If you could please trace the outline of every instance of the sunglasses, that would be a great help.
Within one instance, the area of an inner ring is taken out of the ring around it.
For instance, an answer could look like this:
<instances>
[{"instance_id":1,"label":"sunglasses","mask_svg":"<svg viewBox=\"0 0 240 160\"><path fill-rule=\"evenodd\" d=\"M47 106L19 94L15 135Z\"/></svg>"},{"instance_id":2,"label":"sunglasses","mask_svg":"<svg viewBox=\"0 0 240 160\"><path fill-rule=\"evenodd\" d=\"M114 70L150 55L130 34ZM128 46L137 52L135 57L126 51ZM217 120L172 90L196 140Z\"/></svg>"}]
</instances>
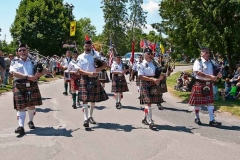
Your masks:
<instances>
[{"instance_id":1,"label":"sunglasses","mask_svg":"<svg viewBox=\"0 0 240 160\"><path fill-rule=\"evenodd\" d=\"M118 57L115 58L122 58L118 56Z\"/></svg>"},{"instance_id":2,"label":"sunglasses","mask_svg":"<svg viewBox=\"0 0 240 160\"><path fill-rule=\"evenodd\" d=\"M18 52L25 52L27 50L24 49L22 50L18 50Z\"/></svg>"},{"instance_id":3,"label":"sunglasses","mask_svg":"<svg viewBox=\"0 0 240 160\"><path fill-rule=\"evenodd\" d=\"M148 51L147 55L152 55L154 53L149 53Z\"/></svg>"}]
</instances>

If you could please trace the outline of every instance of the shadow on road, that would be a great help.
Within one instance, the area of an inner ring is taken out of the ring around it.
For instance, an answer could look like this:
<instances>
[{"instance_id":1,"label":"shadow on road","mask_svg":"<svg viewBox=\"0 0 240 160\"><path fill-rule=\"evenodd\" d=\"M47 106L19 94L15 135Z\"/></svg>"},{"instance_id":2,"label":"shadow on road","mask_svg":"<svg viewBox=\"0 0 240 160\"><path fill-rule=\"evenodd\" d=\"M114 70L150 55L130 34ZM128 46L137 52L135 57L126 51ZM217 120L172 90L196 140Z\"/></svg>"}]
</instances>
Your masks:
<instances>
[{"instance_id":1,"label":"shadow on road","mask_svg":"<svg viewBox=\"0 0 240 160\"><path fill-rule=\"evenodd\" d=\"M129 106L122 106L122 109L126 109L137 110L141 110L141 107Z\"/></svg>"},{"instance_id":2,"label":"shadow on road","mask_svg":"<svg viewBox=\"0 0 240 160\"><path fill-rule=\"evenodd\" d=\"M238 126L230 126L220 125L222 126L214 127L212 128L221 129L235 131L240 131L240 127ZM202 123L200 126L208 127L212 127L208 125L210 124L206 124Z\"/></svg>"},{"instance_id":3,"label":"shadow on road","mask_svg":"<svg viewBox=\"0 0 240 160\"><path fill-rule=\"evenodd\" d=\"M193 134L194 132L191 131L198 128L188 128L184 126L176 126L162 125L157 125L157 123L155 128L157 129L153 129L156 131L165 130L171 131L184 132Z\"/></svg>"},{"instance_id":4,"label":"shadow on road","mask_svg":"<svg viewBox=\"0 0 240 160\"><path fill-rule=\"evenodd\" d=\"M95 106L95 109L100 110L106 109L108 107L104 106Z\"/></svg>"},{"instance_id":5,"label":"shadow on road","mask_svg":"<svg viewBox=\"0 0 240 160\"><path fill-rule=\"evenodd\" d=\"M102 129L106 129L120 131L130 132L134 129L143 129L141 128L136 128L131 125L123 125L115 123L98 123L97 126L91 127L93 129L97 129L101 128Z\"/></svg>"},{"instance_id":6,"label":"shadow on road","mask_svg":"<svg viewBox=\"0 0 240 160\"><path fill-rule=\"evenodd\" d=\"M50 108L43 108L45 109L41 108L36 108L36 112L40 112L47 113L53 111L60 111L58 110L53 110Z\"/></svg>"},{"instance_id":7,"label":"shadow on road","mask_svg":"<svg viewBox=\"0 0 240 160\"><path fill-rule=\"evenodd\" d=\"M45 100L53 99L51 98L42 98L43 102Z\"/></svg>"},{"instance_id":8,"label":"shadow on road","mask_svg":"<svg viewBox=\"0 0 240 160\"><path fill-rule=\"evenodd\" d=\"M28 132L26 132L26 136L32 134L39 136L57 136L72 137L71 133L76 131L80 129L81 128L78 128L74 130L67 130L64 128L60 128L56 129L52 127L47 127L43 128L39 127L35 127L37 128Z\"/></svg>"},{"instance_id":9,"label":"shadow on road","mask_svg":"<svg viewBox=\"0 0 240 160\"><path fill-rule=\"evenodd\" d=\"M175 108L173 108L163 107L164 111L165 110L173 111L182 112L190 113L193 112L186 109L183 109L179 108L181 109Z\"/></svg>"}]
</instances>

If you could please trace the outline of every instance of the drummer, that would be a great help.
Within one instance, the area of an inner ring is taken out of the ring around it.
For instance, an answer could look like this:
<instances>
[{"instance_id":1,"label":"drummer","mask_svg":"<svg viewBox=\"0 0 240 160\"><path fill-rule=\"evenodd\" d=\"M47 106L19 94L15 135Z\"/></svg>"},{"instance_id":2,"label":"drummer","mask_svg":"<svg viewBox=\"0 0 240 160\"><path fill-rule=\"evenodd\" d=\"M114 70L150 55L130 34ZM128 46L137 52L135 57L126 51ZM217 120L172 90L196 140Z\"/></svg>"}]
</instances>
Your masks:
<instances>
[{"instance_id":1,"label":"drummer","mask_svg":"<svg viewBox=\"0 0 240 160\"><path fill-rule=\"evenodd\" d=\"M71 77L70 83L73 103L72 105L73 109L77 109L76 101L77 95L76 91L80 90L79 89L78 83L80 79L80 75L77 71L81 68L77 65L78 61L77 59L78 55L77 51L74 51L73 54L73 58L69 64L68 66L68 70L70 74L70 79Z\"/></svg>"},{"instance_id":2,"label":"drummer","mask_svg":"<svg viewBox=\"0 0 240 160\"><path fill-rule=\"evenodd\" d=\"M64 73L64 85L65 91L63 93L64 95L68 95L68 82L69 84L71 79L70 78L69 72L67 71L69 63L70 63L72 59L71 55L71 51L69 50L67 51L66 52L66 56L63 60L62 68L65 70ZM70 83L69 85L69 90L71 93L70 88L71 88Z\"/></svg>"},{"instance_id":3,"label":"drummer","mask_svg":"<svg viewBox=\"0 0 240 160\"><path fill-rule=\"evenodd\" d=\"M123 65L121 61L121 57L118 53L115 57L115 61L113 63L111 67L111 71L113 75L112 80L112 92L115 92L116 103L116 107L117 109L121 109L122 105L121 103L122 95L123 92L127 92L129 91L126 80L124 74L130 70L131 69L123 69Z\"/></svg>"}]
</instances>

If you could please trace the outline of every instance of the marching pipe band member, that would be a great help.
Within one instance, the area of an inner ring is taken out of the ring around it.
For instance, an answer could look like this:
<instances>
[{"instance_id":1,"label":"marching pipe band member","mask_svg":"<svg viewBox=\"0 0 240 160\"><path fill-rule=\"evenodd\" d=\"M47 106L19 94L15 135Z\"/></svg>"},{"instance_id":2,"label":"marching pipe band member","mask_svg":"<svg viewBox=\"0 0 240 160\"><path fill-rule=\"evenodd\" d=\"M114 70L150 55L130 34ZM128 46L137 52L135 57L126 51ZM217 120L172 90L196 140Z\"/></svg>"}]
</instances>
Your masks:
<instances>
[{"instance_id":1,"label":"marching pipe band member","mask_svg":"<svg viewBox=\"0 0 240 160\"><path fill-rule=\"evenodd\" d=\"M121 109L122 105L121 104L122 94L123 92L127 92L129 91L125 77L124 73L129 72L129 69L125 69L121 61L121 57L118 53L115 57L115 61L113 63L111 67L111 71L113 76L112 77L112 89L111 91L115 93L116 103L116 107L117 109Z\"/></svg>"},{"instance_id":2,"label":"marching pipe band member","mask_svg":"<svg viewBox=\"0 0 240 160\"><path fill-rule=\"evenodd\" d=\"M144 117L142 121L143 124L148 125L149 125L149 128L152 129L155 127L154 121L152 119L152 114L151 105L153 104L157 104L162 102L162 98L157 94L152 93L151 91L153 88L153 90L157 88L157 86L164 77L162 76L161 76L158 78L154 78L155 74L156 67L153 63L152 57L153 55L152 50L149 48L145 48L144 51L144 59L142 63L141 63L138 71L138 75L140 80L140 104L144 104L146 105L144 111Z\"/></svg>"},{"instance_id":3,"label":"marching pipe band member","mask_svg":"<svg viewBox=\"0 0 240 160\"><path fill-rule=\"evenodd\" d=\"M140 65L141 64L143 59L142 55L139 55L138 57L139 61L135 63L134 64L132 68L131 79L132 81L134 79L134 75L136 75L136 86L137 84L139 94L140 94L139 81L138 72ZM138 98L140 99L140 95Z\"/></svg>"},{"instance_id":4,"label":"marching pipe band member","mask_svg":"<svg viewBox=\"0 0 240 160\"><path fill-rule=\"evenodd\" d=\"M42 68L35 68L38 70L34 70L34 62L28 58L28 48L26 44L20 44L18 50L18 52L19 58L12 61L10 69L10 73L13 74L14 78L14 86L13 93L14 107L17 111L17 117L19 126L15 131L15 133L17 133L21 135L26 133L25 132L24 127L24 123L26 115L26 109L28 110L29 120L28 125L30 129L35 129L35 126L33 122L33 119L36 112L35 106L43 105L42 104L42 100L40 92L38 86L37 79L43 75L43 73L47 71Z\"/></svg>"},{"instance_id":5,"label":"marching pipe band member","mask_svg":"<svg viewBox=\"0 0 240 160\"><path fill-rule=\"evenodd\" d=\"M62 68L65 70L64 73L64 84L65 92L63 92L64 95L68 95L68 84L70 81L70 79L68 71L67 71L69 63L70 63L72 59L70 50L69 50L67 51L66 52L66 56L63 60ZM69 90L71 93L70 89L71 87L69 83Z\"/></svg>"},{"instance_id":6,"label":"marching pipe band member","mask_svg":"<svg viewBox=\"0 0 240 160\"><path fill-rule=\"evenodd\" d=\"M92 124L96 124L95 120L93 118L93 111L95 107L95 102L98 102L105 101L109 98L104 89L101 85L100 81L98 79L98 72L105 68L106 64L105 63L102 67L96 68L95 69L94 57L99 57L99 53L93 50L92 47L92 41L88 40L89 41L85 41L84 49L84 53L80 54L77 59L78 61L78 66L80 67L79 72L81 74L79 90L78 96L79 100L83 102L83 106L82 104L84 115L84 122L83 126L87 128L89 127L89 122ZM90 102L91 103L90 108L90 113L88 116L88 102Z\"/></svg>"},{"instance_id":7,"label":"marching pipe band member","mask_svg":"<svg viewBox=\"0 0 240 160\"><path fill-rule=\"evenodd\" d=\"M81 68L78 65L78 59L77 61L78 55L77 51L74 51L73 54L73 58L69 64L68 66L68 70L70 73L71 80L70 81L71 91L72 95L73 105L72 104L73 109L77 109L76 101L77 95L76 91L78 91L79 87L78 81L80 80L80 75L78 71Z\"/></svg>"},{"instance_id":8,"label":"marching pipe band member","mask_svg":"<svg viewBox=\"0 0 240 160\"><path fill-rule=\"evenodd\" d=\"M215 121L214 109L213 102L214 104L214 99L212 83L223 76L219 73L218 75L214 75L214 70L213 65L210 58L210 52L209 48L205 47L201 47L201 58L196 60L194 63L193 67L193 71L196 77L196 79L195 83L192 88L190 98L189 100L189 104L194 105L195 111L195 123L199 125L203 124L200 122L199 111L200 110L202 105L206 105L208 110L210 119L209 124L209 126L219 126L223 123Z\"/></svg>"}]
</instances>

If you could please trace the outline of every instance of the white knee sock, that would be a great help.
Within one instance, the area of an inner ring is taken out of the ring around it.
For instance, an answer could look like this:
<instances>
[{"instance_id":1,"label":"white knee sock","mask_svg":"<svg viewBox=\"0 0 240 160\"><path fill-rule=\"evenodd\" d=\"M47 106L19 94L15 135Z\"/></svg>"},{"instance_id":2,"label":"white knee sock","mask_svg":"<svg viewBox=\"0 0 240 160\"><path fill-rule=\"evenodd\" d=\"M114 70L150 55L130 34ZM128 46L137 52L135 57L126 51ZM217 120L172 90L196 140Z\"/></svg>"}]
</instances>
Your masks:
<instances>
[{"instance_id":1,"label":"white knee sock","mask_svg":"<svg viewBox=\"0 0 240 160\"><path fill-rule=\"evenodd\" d=\"M214 106L207 106L208 111L209 113L210 121L214 120Z\"/></svg>"},{"instance_id":2,"label":"white knee sock","mask_svg":"<svg viewBox=\"0 0 240 160\"><path fill-rule=\"evenodd\" d=\"M116 103L120 102L119 101L118 98L119 100L118 93L114 93L116 94Z\"/></svg>"},{"instance_id":3,"label":"white knee sock","mask_svg":"<svg viewBox=\"0 0 240 160\"><path fill-rule=\"evenodd\" d=\"M29 121L33 121L34 116L36 112L36 109L30 110L28 108L29 120Z\"/></svg>"},{"instance_id":4,"label":"white knee sock","mask_svg":"<svg viewBox=\"0 0 240 160\"><path fill-rule=\"evenodd\" d=\"M26 115L26 111L17 111L17 115L19 126L24 127L24 123Z\"/></svg>"},{"instance_id":5,"label":"white knee sock","mask_svg":"<svg viewBox=\"0 0 240 160\"><path fill-rule=\"evenodd\" d=\"M95 107L95 103L93 103L91 102L90 112L90 116L88 117L92 117L93 111Z\"/></svg>"},{"instance_id":6,"label":"white knee sock","mask_svg":"<svg viewBox=\"0 0 240 160\"><path fill-rule=\"evenodd\" d=\"M121 95L122 94L118 93L118 101L121 102Z\"/></svg>"},{"instance_id":7,"label":"white knee sock","mask_svg":"<svg viewBox=\"0 0 240 160\"><path fill-rule=\"evenodd\" d=\"M194 106L195 114L195 118L198 118L199 120L199 112L201 108L200 106Z\"/></svg>"},{"instance_id":8,"label":"white knee sock","mask_svg":"<svg viewBox=\"0 0 240 160\"><path fill-rule=\"evenodd\" d=\"M148 106L148 114L149 122L153 121L152 120L152 111L151 107Z\"/></svg>"},{"instance_id":9,"label":"white knee sock","mask_svg":"<svg viewBox=\"0 0 240 160\"><path fill-rule=\"evenodd\" d=\"M88 118L88 104L84 104L82 105L84 114L84 120L87 120Z\"/></svg>"}]
</instances>

